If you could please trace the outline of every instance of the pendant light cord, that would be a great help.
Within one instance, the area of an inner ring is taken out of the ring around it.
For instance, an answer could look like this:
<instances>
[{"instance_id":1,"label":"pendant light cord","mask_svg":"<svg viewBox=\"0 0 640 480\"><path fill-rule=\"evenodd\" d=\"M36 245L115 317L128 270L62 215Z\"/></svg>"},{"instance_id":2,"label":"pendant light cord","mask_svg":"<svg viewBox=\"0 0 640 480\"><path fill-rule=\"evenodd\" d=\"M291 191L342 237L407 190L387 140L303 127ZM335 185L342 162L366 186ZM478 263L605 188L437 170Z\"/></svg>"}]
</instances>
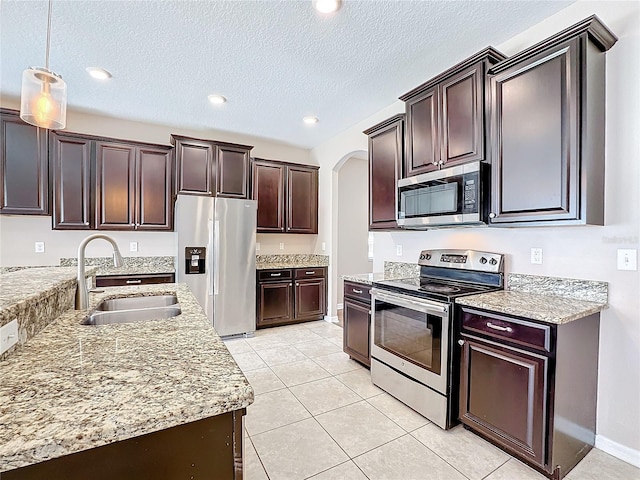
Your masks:
<instances>
[{"instance_id":1,"label":"pendant light cord","mask_svg":"<svg viewBox=\"0 0 640 480\"><path fill-rule=\"evenodd\" d=\"M52 7L52 0L49 0L48 11L48 22L47 31L46 54L46 59L45 66L48 71L49 69L50 46L51 38L51 29Z\"/></svg>"}]
</instances>

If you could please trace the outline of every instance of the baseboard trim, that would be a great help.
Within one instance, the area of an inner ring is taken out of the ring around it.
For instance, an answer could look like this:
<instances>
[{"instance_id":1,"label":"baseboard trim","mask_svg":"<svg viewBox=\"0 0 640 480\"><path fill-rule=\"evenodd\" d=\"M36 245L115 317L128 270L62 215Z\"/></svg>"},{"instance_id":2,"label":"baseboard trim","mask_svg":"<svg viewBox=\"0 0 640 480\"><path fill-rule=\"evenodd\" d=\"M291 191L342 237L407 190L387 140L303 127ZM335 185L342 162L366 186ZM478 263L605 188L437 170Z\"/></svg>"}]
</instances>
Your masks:
<instances>
[{"instance_id":1,"label":"baseboard trim","mask_svg":"<svg viewBox=\"0 0 640 480\"><path fill-rule=\"evenodd\" d=\"M596 435L595 443L595 447L611 455L640 469L640 451L631 448L616 442L602 435Z\"/></svg>"},{"instance_id":2,"label":"baseboard trim","mask_svg":"<svg viewBox=\"0 0 640 480\"><path fill-rule=\"evenodd\" d=\"M332 323L339 323L339 321L338 316L331 316L325 315L324 318L325 321Z\"/></svg>"}]
</instances>

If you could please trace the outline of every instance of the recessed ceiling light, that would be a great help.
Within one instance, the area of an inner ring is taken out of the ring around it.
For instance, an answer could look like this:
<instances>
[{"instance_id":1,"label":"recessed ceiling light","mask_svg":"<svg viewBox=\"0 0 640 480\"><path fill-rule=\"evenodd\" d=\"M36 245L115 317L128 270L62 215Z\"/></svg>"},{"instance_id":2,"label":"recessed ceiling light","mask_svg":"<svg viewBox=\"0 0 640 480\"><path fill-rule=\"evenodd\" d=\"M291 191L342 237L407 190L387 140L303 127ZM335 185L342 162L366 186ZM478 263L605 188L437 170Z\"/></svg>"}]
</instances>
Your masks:
<instances>
[{"instance_id":1,"label":"recessed ceiling light","mask_svg":"<svg viewBox=\"0 0 640 480\"><path fill-rule=\"evenodd\" d=\"M320 121L319 120L316 116L306 116L304 117L303 118L303 122L306 124L311 125L316 124Z\"/></svg>"},{"instance_id":2,"label":"recessed ceiling light","mask_svg":"<svg viewBox=\"0 0 640 480\"><path fill-rule=\"evenodd\" d=\"M312 0L312 3L315 9L321 13L326 14L335 12L341 8L342 4L342 0Z\"/></svg>"},{"instance_id":3,"label":"recessed ceiling light","mask_svg":"<svg viewBox=\"0 0 640 480\"><path fill-rule=\"evenodd\" d=\"M112 78L112 74L107 70L99 67L87 67L86 70L89 74L92 77L99 80L106 80Z\"/></svg>"},{"instance_id":4,"label":"recessed ceiling light","mask_svg":"<svg viewBox=\"0 0 640 480\"><path fill-rule=\"evenodd\" d=\"M216 94L212 94L208 96L209 101L213 104L218 105L223 104L227 102L227 100L224 96Z\"/></svg>"}]
</instances>

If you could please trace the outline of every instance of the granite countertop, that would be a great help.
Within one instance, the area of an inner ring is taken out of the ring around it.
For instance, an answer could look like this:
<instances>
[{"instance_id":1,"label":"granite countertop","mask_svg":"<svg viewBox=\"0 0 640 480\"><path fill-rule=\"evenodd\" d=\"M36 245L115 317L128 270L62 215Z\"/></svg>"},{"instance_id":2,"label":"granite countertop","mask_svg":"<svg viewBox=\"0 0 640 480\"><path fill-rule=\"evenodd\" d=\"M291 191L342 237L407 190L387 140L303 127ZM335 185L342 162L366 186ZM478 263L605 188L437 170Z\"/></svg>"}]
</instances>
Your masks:
<instances>
[{"instance_id":1,"label":"granite countertop","mask_svg":"<svg viewBox=\"0 0 640 480\"><path fill-rule=\"evenodd\" d=\"M85 265L90 266L94 266L98 268L96 274L100 276L109 275L137 275L144 274L175 273L175 258L171 256L156 256L146 257L143 256L139 257L123 257L123 267L114 267L113 261L113 257L91 257L85 259ZM60 258L60 265L64 267L77 266L77 258Z\"/></svg>"},{"instance_id":2,"label":"granite countertop","mask_svg":"<svg viewBox=\"0 0 640 480\"><path fill-rule=\"evenodd\" d=\"M356 274L347 275L343 275L342 278L343 280L367 285L371 285L375 282L392 279L397 277L392 275L390 276L382 272L376 272L372 273Z\"/></svg>"},{"instance_id":3,"label":"granite countertop","mask_svg":"<svg viewBox=\"0 0 640 480\"><path fill-rule=\"evenodd\" d=\"M563 324L601 311L608 305L605 303L545 294L538 294L526 292L505 290L463 297L456 299L456 304L478 308L504 314L519 316L554 324Z\"/></svg>"},{"instance_id":4,"label":"granite countertop","mask_svg":"<svg viewBox=\"0 0 640 480\"><path fill-rule=\"evenodd\" d=\"M68 267L40 267L36 268L28 268L0 275L0 311L7 309L21 303L37 300L42 296L42 292L46 290L51 290L61 286L75 284L77 276L77 269ZM87 277L96 273L96 267L87 267L85 273Z\"/></svg>"},{"instance_id":5,"label":"granite countertop","mask_svg":"<svg viewBox=\"0 0 640 480\"><path fill-rule=\"evenodd\" d=\"M275 255L256 255L256 270L292 268L301 268L324 267L329 266L329 257L325 255L307 254L279 254Z\"/></svg>"},{"instance_id":6,"label":"granite countertop","mask_svg":"<svg viewBox=\"0 0 640 480\"><path fill-rule=\"evenodd\" d=\"M253 390L187 287L182 284L151 285L104 288L102 293L90 293L90 309L94 308L103 299L124 296L176 293L183 313L175 318L117 325L87 326L79 324L89 311L68 310L13 355L0 362L0 457L0 471L5 471L243 408L253 403Z\"/></svg>"}]
</instances>

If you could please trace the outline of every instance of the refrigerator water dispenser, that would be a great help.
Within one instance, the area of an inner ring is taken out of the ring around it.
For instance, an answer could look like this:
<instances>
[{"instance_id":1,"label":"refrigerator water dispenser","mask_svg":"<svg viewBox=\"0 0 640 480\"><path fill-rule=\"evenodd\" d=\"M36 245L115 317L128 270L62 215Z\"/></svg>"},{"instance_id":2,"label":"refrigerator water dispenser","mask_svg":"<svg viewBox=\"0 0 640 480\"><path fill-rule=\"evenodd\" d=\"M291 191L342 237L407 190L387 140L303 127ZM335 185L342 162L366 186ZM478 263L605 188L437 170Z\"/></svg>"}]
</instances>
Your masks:
<instances>
[{"instance_id":1,"label":"refrigerator water dispenser","mask_svg":"<svg viewBox=\"0 0 640 480\"><path fill-rule=\"evenodd\" d=\"M206 252L206 247L185 247L185 274L205 274Z\"/></svg>"}]
</instances>

